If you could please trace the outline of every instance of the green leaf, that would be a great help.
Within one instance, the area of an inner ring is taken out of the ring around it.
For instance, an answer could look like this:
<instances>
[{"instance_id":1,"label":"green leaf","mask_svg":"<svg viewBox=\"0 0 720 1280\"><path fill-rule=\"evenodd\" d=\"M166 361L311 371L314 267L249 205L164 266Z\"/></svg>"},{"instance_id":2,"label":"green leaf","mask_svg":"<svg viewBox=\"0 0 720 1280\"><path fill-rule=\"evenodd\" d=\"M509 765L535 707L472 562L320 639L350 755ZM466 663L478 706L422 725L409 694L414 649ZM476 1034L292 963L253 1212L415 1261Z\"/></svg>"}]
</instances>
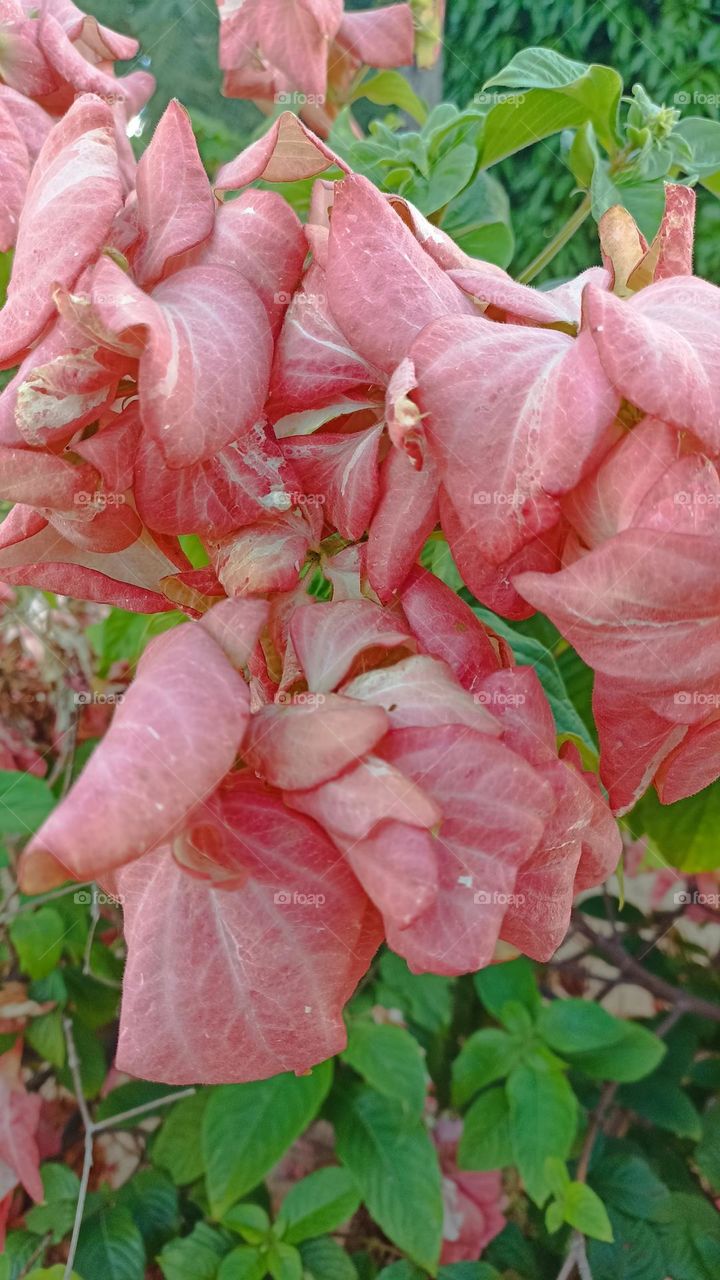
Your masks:
<instances>
[{"instance_id":1,"label":"green leaf","mask_svg":"<svg viewBox=\"0 0 720 1280\"><path fill-rule=\"evenodd\" d=\"M673 132L684 138L689 145L693 155L692 166L687 166L688 171L699 176L702 180L713 177L720 172L720 122L703 117L685 117L677 123Z\"/></svg>"},{"instance_id":2,"label":"green leaf","mask_svg":"<svg viewBox=\"0 0 720 1280\"><path fill-rule=\"evenodd\" d=\"M35 1269L27 1275L27 1280L64 1280L65 1276L65 1264L57 1264L49 1268L45 1268L38 1270ZM82 1280L77 1272L73 1270L70 1276L69 1280Z\"/></svg>"},{"instance_id":3,"label":"green leaf","mask_svg":"<svg viewBox=\"0 0 720 1280\"><path fill-rule=\"evenodd\" d=\"M461 1262L441 1267L438 1273L438 1280L501 1280L499 1272L488 1263L480 1262Z\"/></svg>"},{"instance_id":4,"label":"green leaf","mask_svg":"<svg viewBox=\"0 0 720 1280\"><path fill-rule=\"evenodd\" d=\"M564 1075L557 1071L538 1071L526 1066L518 1066L511 1072L506 1086L510 1112L510 1132L515 1162L531 1199L541 1207L549 1192L545 1174L545 1161L548 1156L566 1159L571 1149L577 1128L577 1101Z\"/></svg>"},{"instance_id":5,"label":"green leaf","mask_svg":"<svg viewBox=\"0 0 720 1280\"><path fill-rule=\"evenodd\" d=\"M408 81L398 70L385 70L361 83L355 91L350 100L355 101L363 97L377 105L386 106L396 106L403 110L421 125L426 121L428 113L425 103L415 94Z\"/></svg>"},{"instance_id":6,"label":"green leaf","mask_svg":"<svg viewBox=\"0 0 720 1280\"><path fill-rule=\"evenodd\" d=\"M580 999L557 999L543 1008L538 1021L538 1031L546 1042L559 1053L582 1053L614 1043L622 1035L623 1024L600 1006Z\"/></svg>"},{"instance_id":7,"label":"green leaf","mask_svg":"<svg viewBox=\"0 0 720 1280\"><path fill-rule=\"evenodd\" d=\"M412 188L411 197L414 202L427 217L447 205L457 196L467 188L473 177L477 163L477 149L469 143L462 143L446 153L433 165L427 180L416 179Z\"/></svg>"},{"instance_id":8,"label":"green leaf","mask_svg":"<svg viewBox=\"0 0 720 1280\"><path fill-rule=\"evenodd\" d=\"M246 1242L255 1245L262 1243L271 1235L271 1226L268 1214L262 1206L252 1203L240 1203L232 1206L222 1217L222 1225L241 1235Z\"/></svg>"},{"instance_id":9,"label":"green leaf","mask_svg":"<svg viewBox=\"0 0 720 1280\"><path fill-rule=\"evenodd\" d=\"M350 1168L370 1212L387 1236L414 1261L434 1273L439 1255L443 1215L440 1173L436 1150L423 1125L409 1115L398 1102L363 1088L347 1098L335 1119L337 1150L342 1161Z\"/></svg>"},{"instance_id":10,"label":"green leaf","mask_svg":"<svg viewBox=\"0 0 720 1280\"><path fill-rule=\"evenodd\" d=\"M119 1207L101 1211L82 1224L75 1262L80 1274L87 1277L101 1277L105 1280L144 1280L145 1270L145 1250L141 1234L127 1209Z\"/></svg>"},{"instance_id":11,"label":"green leaf","mask_svg":"<svg viewBox=\"0 0 720 1280\"><path fill-rule=\"evenodd\" d=\"M346 1252L331 1237L325 1236L316 1239L303 1241L299 1246L307 1280L358 1280L357 1271L353 1262Z\"/></svg>"},{"instance_id":12,"label":"green leaf","mask_svg":"<svg viewBox=\"0 0 720 1280\"><path fill-rule=\"evenodd\" d=\"M211 1090L200 1090L194 1095L172 1107L163 1122L152 1147L152 1162L166 1170L178 1186L184 1186L196 1180L205 1172L205 1161L202 1148L202 1129L204 1114L211 1096Z\"/></svg>"},{"instance_id":13,"label":"green leaf","mask_svg":"<svg viewBox=\"0 0 720 1280\"><path fill-rule=\"evenodd\" d=\"M574 1068L595 1079L614 1080L622 1083L638 1081L649 1075L658 1065L666 1053L666 1047L661 1040L646 1028L638 1024L617 1020L620 1024L620 1032L615 1040L595 1049L578 1052L565 1048L563 1055Z\"/></svg>"},{"instance_id":14,"label":"green leaf","mask_svg":"<svg viewBox=\"0 0 720 1280\"><path fill-rule=\"evenodd\" d=\"M588 1237L611 1243L613 1239L613 1233L606 1209L598 1195L587 1185L577 1181L571 1183L564 1194L563 1209L565 1221Z\"/></svg>"},{"instance_id":15,"label":"green leaf","mask_svg":"<svg viewBox=\"0 0 720 1280\"><path fill-rule=\"evenodd\" d=\"M38 1235L50 1234L52 1242L57 1245L72 1228L79 1198L80 1182L75 1173L64 1164L56 1163L47 1163L40 1168L44 1192L44 1203L32 1206L25 1214L25 1220L27 1227Z\"/></svg>"},{"instance_id":16,"label":"green leaf","mask_svg":"<svg viewBox=\"0 0 720 1280\"><path fill-rule=\"evenodd\" d=\"M591 757L597 754L594 726L583 719L568 691L565 678L571 676L576 687L574 697L580 696L583 705L589 705L589 695L592 685L592 673L575 653L564 650L558 659L539 639L517 630L507 622L475 602L472 607L477 616L510 643L517 663L533 667L542 684L552 710L558 734L576 739Z\"/></svg>"},{"instance_id":17,"label":"green leaf","mask_svg":"<svg viewBox=\"0 0 720 1280\"><path fill-rule=\"evenodd\" d=\"M613 1243L604 1243L590 1238L587 1243L587 1253L590 1270L593 1280L664 1280L668 1275L656 1228L611 1208L608 1213L613 1234Z\"/></svg>"},{"instance_id":18,"label":"green leaf","mask_svg":"<svg viewBox=\"0 0 720 1280\"><path fill-rule=\"evenodd\" d=\"M453 238L460 248L469 255L489 261L506 268L511 260L514 248L514 237L511 224L510 206L506 191L494 176L487 172L482 172L451 201L442 218L442 229Z\"/></svg>"},{"instance_id":19,"label":"green leaf","mask_svg":"<svg viewBox=\"0 0 720 1280\"><path fill-rule=\"evenodd\" d=\"M619 1104L632 1110L658 1127L683 1137L699 1140L702 1134L701 1118L688 1096L679 1086L659 1072L657 1076L637 1084L625 1085L617 1096Z\"/></svg>"},{"instance_id":20,"label":"green leaf","mask_svg":"<svg viewBox=\"0 0 720 1280\"><path fill-rule=\"evenodd\" d=\"M590 1184L606 1205L634 1218L650 1221L661 1220L668 1207L670 1193L664 1183L659 1179L645 1160L627 1150L627 1145L623 1144L618 1152L605 1155L597 1163L593 1162L589 1176Z\"/></svg>"},{"instance_id":21,"label":"green leaf","mask_svg":"<svg viewBox=\"0 0 720 1280\"><path fill-rule=\"evenodd\" d=\"M24 1033L25 1040L43 1060L58 1068L64 1066L66 1054L66 1045L63 1028L62 1013L58 1010L53 1010L48 1013L29 1020Z\"/></svg>"},{"instance_id":22,"label":"green leaf","mask_svg":"<svg viewBox=\"0 0 720 1280\"><path fill-rule=\"evenodd\" d=\"M541 1006L533 965L524 956L514 960L489 966L474 975L474 984L481 1001L490 1014L499 1019L503 1008L509 1001L517 1002L523 1005L534 1018Z\"/></svg>"},{"instance_id":23,"label":"green leaf","mask_svg":"<svg viewBox=\"0 0 720 1280\"><path fill-rule=\"evenodd\" d=\"M168 1239L177 1234L180 1229L180 1219L177 1187L161 1172L154 1169L143 1169L133 1175L120 1189L117 1196L117 1203L129 1211L143 1238L149 1256L154 1256Z\"/></svg>"},{"instance_id":24,"label":"green leaf","mask_svg":"<svg viewBox=\"0 0 720 1280\"><path fill-rule=\"evenodd\" d=\"M157 1260L165 1280L216 1280L221 1260L228 1251L227 1237L203 1222L199 1222L188 1236L170 1241L163 1249ZM235 1278L230 1271L222 1280L250 1280L249 1276L241 1273ZM261 1280L262 1271L256 1279Z\"/></svg>"},{"instance_id":25,"label":"green leaf","mask_svg":"<svg viewBox=\"0 0 720 1280\"><path fill-rule=\"evenodd\" d=\"M22 971L35 980L48 976L57 966L62 954L62 942L66 931L66 927L60 914L51 906L43 906L34 911L27 911L17 916L13 921L9 930L12 943L17 953Z\"/></svg>"},{"instance_id":26,"label":"green leaf","mask_svg":"<svg viewBox=\"0 0 720 1280\"><path fill-rule=\"evenodd\" d=\"M412 1022L432 1033L438 1032L449 1025L452 1012L452 986L449 978L431 974L415 975L411 974L405 961L394 953L387 951L380 959L381 984L376 992L379 1003L388 1008L397 1008L406 1013Z\"/></svg>"},{"instance_id":27,"label":"green leaf","mask_svg":"<svg viewBox=\"0 0 720 1280\"><path fill-rule=\"evenodd\" d=\"M547 1158L545 1162L545 1175L547 1184L552 1194L559 1199L563 1197L571 1184L571 1180L564 1161L553 1156Z\"/></svg>"},{"instance_id":28,"label":"green leaf","mask_svg":"<svg viewBox=\"0 0 720 1280\"><path fill-rule=\"evenodd\" d=\"M675 1192L671 1198L670 1214L666 1223L660 1224L658 1228L664 1249L667 1274L672 1276L672 1280L716 1280L720 1272L720 1213L701 1196Z\"/></svg>"},{"instance_id":29,"label":"green leaf","mask_svg":"<svg viewBox=\"0 0 720 1280\"><path fill-rule=\"evenodd\" d=\"M360 1202L360 1196L354 1179L347 1169L335 1165L316 1170L293 1186L284 1199L277 1220L277 1227L282 1229L283 1239L292 1244L332 1231L355 1214Z\"/></svg>"},{"instance_id":30,"label":"green leaf","mask_svg":"<svg viewBox=\"0 0 720 1280\"><path fill-rule=\"evenodd\" d=\"M458 1164L461 1169L487 1171L505 1167L513 1163L514 1153L510 1131L510 1111L508 1098L504 1087L494 1087L481 1094L466 1114L458 1151Z\"/></svg>"},{"instance_id":31,"label":"green leaf","mask_svg":"<svg viewBox=\"0 0 720 1280\"><path fill-rule=\"evenodd\" d=\"M692 796L669 805L661 805L654 790L650 789L635 807L628 820L634 835L648 835L663 861L687 873L702 872L720 867L720 843L716 837L720 821L720 783L716 782Z\"/></svg>"},{"instance_id":32,"label":"green leaf","mask_svg":"<svg viewBox=\"0 0 720 1280\"><path fill-rule=\"evenodd\" d=\"M50 814L56 802L54 796L46 782L25 772L0 770L0 834L8 835L28 836L34 833Z\"/></svg>"},{"instance_id":33,"label":"green leaf","mask_svg":"<svg viewBox=\"0 0 720 1280\"><path fill-rule=\"evenodd\" d=\"M418 1042L403 1028L387 1024L378 1024L369 1020L356 1019L350 1022L348 1030L348 1044L340 1059L355 1070L377 1091L400 1100L408 1109L419 1115L423 1112L427 1087L427 1074L424 1056Z\"/></svg>"},{"instance_id":34,"label":"green leaf","mask_svg":"<svg viewBox=\"0 0 720 1280\"><path fill-rule=\"evenodd\" d=\"M213 1214L219 1217L236 1201L255 1187L291 1144L315 1117L327 1094L332 1080L332 1062L325 1062L315 1068L310 1075L298 1077L287 1073L249 1084L222 1086L213 1091L205 1113L202 1138L205 1157L207 1191Z\"/></svg>"},{"instance_id":35,"label":"green leaf","mask_svg":"<svg viewBox=\"0 0 720 1280\"><path fill-rule=\"evenodd\" d=\"M176 610L154 614L141 614L113 608L104 620L87 628L86 633L94 650L101 660L99 673L103 678L115 662L120 661L135 665L149 642L154 636L187 621L186 616Z\"/></svg>"},{"instance_id":36,"label":"green leaf","mask_svg":"<svg viewBox=\"0 0 720 1280\"><path fill-rule=\"evenodd\" d=\"M465 1043L452 1065L452 1094L454 1105L463 1106L479 1090L499 1079L505 1077L516 1063L519 1056L519 1046L516 1040L504 1030L493 1028L484 1028L472 1034Z\"/></svg>"},{"instance_id":37,"label":"green leaf","mask_svg":"<svg viewBox=\"0 0 720 1280\"><path fill-rule=\"evenodd\" d=\"M273 1280L303 1280L303 1267L301 1255L297 1249L283 1242L278 1242L271 1247L268 1256L268 1269Z\"/></svg>"},{"instance_id":38,"label":"green leaf","mask_svg":"<svg viewBox=\"0 0 720 1280\"><path fill-rule=\"evenodd\" d=\"M694 1158L697 1165L703 1175L716 1192L720 1192L720 1104L716 1103L707 1110L702 1118L702 1137L696 1149Z\"/></svg>"},{"instance_id":39,"label":"green leaf","mask_svg":"<svg viewBox=\"0 0 720 1280\"><path fill-rule=\"evenodd\" d=\"M217 1272L217 1280L262 1280L266 1273L266 1255L259 1252L255 1247L241 1246L234 1249L223 1259Z\"/></svg>"},{"instance_id":40,"label":"green leaf","mask_svg":"<svg viewBox=\"0 0 720 1280\"><path fill-rule=\"evenodd\" d=\"M550 101L554 99L558 107L575 108L579 113L576 118L568 117L568 124L581 124L588 120L592 122L597 136L606 149L612 151L618 142L618 109L623 89L622 78L614 68L595 64L589 65L571 60L549 48L527 48L522 50L498 73L484 84L484 90L497 85L529 92L520 96L518 107L525 107L524 118L530 116L535 109L539 118L536 126L544 130L540 137L557 130L542 123L543 112L550 116ZM498 107L493 107L486 121L486 139L492 116Z\"/></svg>"}]
</instances>

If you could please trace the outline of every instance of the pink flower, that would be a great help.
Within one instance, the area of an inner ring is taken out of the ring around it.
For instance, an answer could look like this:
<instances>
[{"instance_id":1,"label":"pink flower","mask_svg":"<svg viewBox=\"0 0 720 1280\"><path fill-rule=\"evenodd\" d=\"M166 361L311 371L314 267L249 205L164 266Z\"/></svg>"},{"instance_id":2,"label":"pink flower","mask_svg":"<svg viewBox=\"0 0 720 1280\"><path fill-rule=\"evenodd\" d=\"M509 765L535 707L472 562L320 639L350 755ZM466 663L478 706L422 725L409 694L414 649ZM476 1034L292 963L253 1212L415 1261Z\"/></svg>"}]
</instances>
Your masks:
<instances>
[{"instance_id":1,"label":"pink flower","mask_svg":"<svg viewBox=\"0 0 720 1280\"><path fill-rule=\"evenodd\" d=\"M433 1138L437 1147L443 1179L443 1200L444 1204L443 1243L440 1258L441 1265L479 1259L486 1247L505 1226L503 1189L500 1170L485 1172L465 1172L458 1169L456 1163L456 1153L462 1130L462 1120L450 1117L440 1117L433 1130Z\"/></svg>"}]
</instances>

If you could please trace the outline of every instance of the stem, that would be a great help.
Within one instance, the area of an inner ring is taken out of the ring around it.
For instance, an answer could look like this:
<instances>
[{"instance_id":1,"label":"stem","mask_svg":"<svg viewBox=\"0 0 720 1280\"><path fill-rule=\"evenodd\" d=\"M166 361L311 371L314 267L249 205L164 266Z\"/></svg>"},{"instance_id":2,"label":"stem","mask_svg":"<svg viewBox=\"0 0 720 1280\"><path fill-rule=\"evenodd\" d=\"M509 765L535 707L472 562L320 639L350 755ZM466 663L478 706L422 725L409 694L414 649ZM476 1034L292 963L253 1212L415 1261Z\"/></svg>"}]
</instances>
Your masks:
<instances>
[{"instance_id":1,"label":"stem","mask_svg":"<svg viewBox=\"0 0 720 1280\"><path fill-rule=\"evenodd\" d=\"M71 1020L64 1017L63 1026L67 1049L67 1059L79 1112L84 1126L84 1156L80 1187L67 1260L62 1280L71 1280L93 1162L93 1146L96 1135L130 1119L143 1115L196 1093L194 1087L173 1092L158 1100L135 1107L99 1122L93 1121L84 1094L79 1060L74 1039Z\"/></svg>"},{"instance_id":2,"label":"stem","mask_svg":"<svg viewBox=\"0 0 720 1280\"><path fill-rule=\"evenodd\" d=\"M720 1005L688 993L649 972L626 951L619 939L603 936L595 932L579 912L573 912L573 922L578 931L593 944L593 949L615 966L623 977L628 977L657 997L684 1013L695 1014L716 1023L720 1022Z\"/></svg>"},{"instance_id":3,"label":"stem","mask_svg":"<svg viewBox=\"0 0 720 1280\"><path fill-rule=\"evenodd\" d=\"M537 276L557 255L573 236L589 215L591 211L591 197L588 192L570 217L553 238L540 253L525 269L518 277L518 283L527 284Z\"/></svg>"},{"instance_id":4,"label":"stem","mask_svg":"<svg viewBox=\"0 0 720 1280\"><path fill-rule=\"evenodd\" d=\"M130 1119L152 1112L160 1108L194 1095L196 1091L195 1087L188 1087L158 1099L138 1106L112 1116L98 1122L93 1122L92 1128L95 1134L114 1128Z\"/></svg>"}]
</instances>

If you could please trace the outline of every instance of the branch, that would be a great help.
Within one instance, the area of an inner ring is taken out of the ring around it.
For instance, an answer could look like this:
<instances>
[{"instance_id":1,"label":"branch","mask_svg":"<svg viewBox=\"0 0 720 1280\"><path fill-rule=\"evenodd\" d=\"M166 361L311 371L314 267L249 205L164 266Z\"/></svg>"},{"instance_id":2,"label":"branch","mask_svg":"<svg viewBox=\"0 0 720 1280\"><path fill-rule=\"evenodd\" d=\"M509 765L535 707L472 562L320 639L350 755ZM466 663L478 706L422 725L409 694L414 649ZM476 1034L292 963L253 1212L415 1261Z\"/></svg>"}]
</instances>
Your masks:
<instances>
[{"instance_id":1,"label":"branch","mask_svg":"<svg viewBox=\"0 0 720 1280\"><path fill-rule=\"evenodd\" d=\"M569 1280L576 1267L581 1280L593 1280L587 1256L584 1236L579 1232L573 1232L570 1249L556 1280Z\"/></svg>"},{"instance_id":2,"label":"branch","mask_svg":"<svg viewBox=\"0 0 720 1280\"><path fill-rule=\"evenodd\" d=\"M648 971L626 951L619 938L602 936L594 931L580 912L574 911L572 919L576 929L593 944L593 949L617 968L624 977L629 978L658 998L671 1004L682 1013L692 1013L716 1023L720 1022L720 1005L682 990Z\"/></svg>"},{"instance_id":3,"label":"branch","mask_svg":"<svg viewBox=\"0 0 720 1280\"><path fill-rule=\"evenodd\" d=\"M74 1039L71 1020L67 1017L62 1020L67 1049L67 1058L78 1108L84 1127L84 1158L78 1199L67 1260L62 1280L71 1280L93 1162L93 1147L95 1136L137 1116L143 1115L196 1093L194 1087L176 1091L152 1102L140 1105L98 1122L93 1121L84 1094L79 1060Z\"/></svg>"}]
</instances>

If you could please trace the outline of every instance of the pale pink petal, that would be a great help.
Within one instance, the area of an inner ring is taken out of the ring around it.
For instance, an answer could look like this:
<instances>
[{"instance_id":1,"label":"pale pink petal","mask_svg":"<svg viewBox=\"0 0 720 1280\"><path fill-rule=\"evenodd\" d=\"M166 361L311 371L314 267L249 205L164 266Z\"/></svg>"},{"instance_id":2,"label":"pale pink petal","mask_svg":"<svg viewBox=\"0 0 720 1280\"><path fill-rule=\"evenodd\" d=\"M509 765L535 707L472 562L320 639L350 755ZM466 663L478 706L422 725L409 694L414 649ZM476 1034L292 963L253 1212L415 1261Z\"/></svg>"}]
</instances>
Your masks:
<instances>
[{"instance_id":1,"label":"pale pink petal","mask_svg":"<svg viewBox=\"0 0 720 1280\"><path fill-rule=\"evenodd\" d=\"M377 504L379 489L379 472L378 457L383 426L379 424L363 431L348 433L315 433L309 436L287 437L281 441L282 454L292 465L298 477L306 501L322 503L325 518L333 524L342 537L350 541L357 541L368 528Z\"/></svg>"},{"instance_id":2,"label":"pale pink petal","mask_svg":"<svg viewBox=\"0 0 720 1280\"><path fill-rule=\"evenodd\" d=\"M379 68L392 68L409 65L413 60L415 32L411 5L401 3L365 11L344 13L335 39L338 45L360 63Z\"/></svg>"},{"instance_id":3,"label":"pale pink petal","mask_svg":"<svg viewBox=\"0 0 720 1280\"><path fill-rule=\"evenodd\" d=\"M385 761L368 755L362 762L339 777L307 791L286 791L283 798L291 807L312 817L331 834L353 840L362 840L380 822L389 819L417 827L433 827L441 818L440 810L418 787Z\"/></svg>"},{"instance_id":4,"label":"pale pink petal","mask_svg":"<svg viewBox=\"0 0 720 1280\"><path fill-rule=\"evenodd\" d=\"M269 182L296 181L315 176L333 165L349 173L348 165L342 160L304 125L300 119L289 110L281 114L264 136L249 146L234 159L221 168L215 181L215 190L220 192L237 190L261 178Z\"/></svg>"},{"instance_id":5,"label":"pale pink petal","mask_svg":"<svg viewBox=\"0 0 720 1280\"><path fill-rule=\"evenodd\" d=\"M388 718L380 708L355 703L348 698L333 694L315 695L312 701L302 700L265 706L252 717L243 751L247 763L269 783L288 791L301 790L316 786L337 776L350 765L358 763L383 737L388 727Z\"/></svg>"},{"instance_id":6,"label":"pale pink petal","mask_svg":"<svg viewBox=\"0 0 720 1280\"><path fill-rule=\"evenodd\" d=\"M432 458L426 458L422 469L415 469L406 452L393 448L383 462L381 470L379 499L369 531L367 554L367 573L371 585L383 603L387 603L401 587L416 564L421 550L438 521L438 473Z\"/></svg>"},{"instance_id":7,"label":"pale pink petal","mask_svg":"<svg viewBox=\"0 0 720 1280\"><path fill-rule=\"evenodd\" d=\"M0 313L0 366L7 367L15 363L34 339L38 337L55 311L52 292L56 284L69 289L106 240L113 217L122 203L111 110L99 100L85 97L78 100L48 135L33 169L22 214L6 305Z\"/></svg>"},{"instance_id":8,"label":"pale pink petal","mask_svg":"<svg viewBox=\"0 0 720 1280\"><path fill-rule=\"evenodd\" d=\"M417 655L395 663L390 667L368 671L356 677L342 687L342 694L383 708L387 713L391 725L394 729L421 726L429 728L441 725L463 725L491 735L500 735L499 725L482 703L459 686L446 663L425 655Z\"/></svg>"},{"instance_id":9,"label":"pale pink petal","mask_svg":"<svg viewBox=\"0 0 720 1280\"><path fill-rule=\"evenodd\" d=\"M415 648L414 642L402 618L382 610L370 601L349 601L309 604L296 609L291 621L290 631L295 651L307 678L309 688L317 693L326 693L335 688L347 676L360 654L367 650L385 650L401 647Z\"/></svg>"}]
</instances>

